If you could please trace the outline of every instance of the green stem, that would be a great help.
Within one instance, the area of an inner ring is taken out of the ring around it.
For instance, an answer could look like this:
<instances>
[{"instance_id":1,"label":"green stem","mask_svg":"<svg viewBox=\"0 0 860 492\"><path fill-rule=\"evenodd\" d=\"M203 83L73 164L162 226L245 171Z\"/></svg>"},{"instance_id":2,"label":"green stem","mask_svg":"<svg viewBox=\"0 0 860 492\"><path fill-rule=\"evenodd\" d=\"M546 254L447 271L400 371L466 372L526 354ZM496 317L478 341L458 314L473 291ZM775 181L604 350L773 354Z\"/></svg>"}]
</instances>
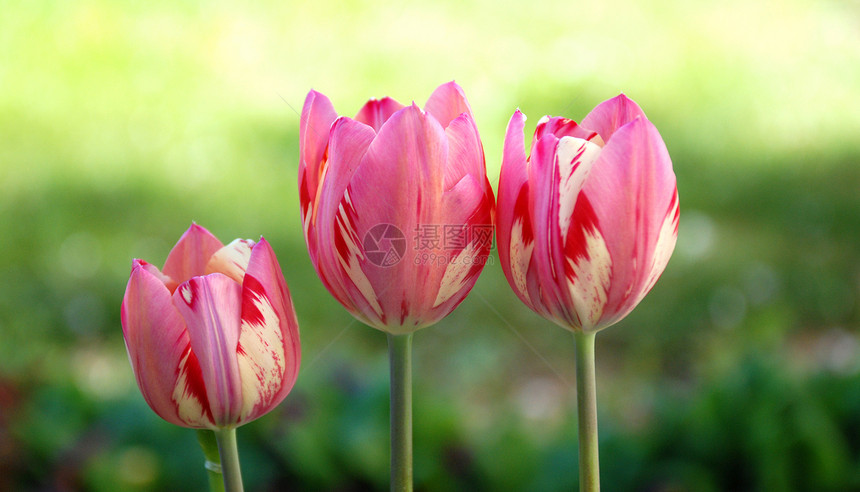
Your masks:
<instances>
[{"instance_id":1,"label":"green stem","mask_svg":"<svg viewBox=\"0 0 860 492\"><path fill-rule=\"evenodd\" d=\"M242 492L243 488L240 467L235 428L214 430L222 465L223 481L226 492Z\"/></svg>"},{"instance_id":2,"label":"green stem","mask_svg":"<svg viewBox=\"0 0 860 492\"><path fill-rule=\"evenodd\" d=\"M595 333L575 333L577 396L579 439L579 462L580 492L598 492L600 488L599 481L599 463L598 440L597 408L595 368Z\"/></svg>"},{"instance_id":3,"label":"green stem","mask_svg":"<svg viewBox=\"0 0 860 492\"><path fill-rule=\"evenodd\" d=\"M391 455L390 459L391 491L396 492L409 492L413 491L412 448L412 380L411 347L413 334L403 335L388 334L388 339L390 370L390 423Z\"/></svg>"},{"instance_id":4,"label":"green stem","mask_svg":"<svg viewBox=\"0 0 860 492\"><path fill-rule=\"evenodd\" d=\"M209 482L210 492L225 492L224 483L221 470L221 462L217 442L213 431L206 429L197 429L197 436L205 457L205 461L204 465L207 471Z\"/></svg>"}]
</instances>

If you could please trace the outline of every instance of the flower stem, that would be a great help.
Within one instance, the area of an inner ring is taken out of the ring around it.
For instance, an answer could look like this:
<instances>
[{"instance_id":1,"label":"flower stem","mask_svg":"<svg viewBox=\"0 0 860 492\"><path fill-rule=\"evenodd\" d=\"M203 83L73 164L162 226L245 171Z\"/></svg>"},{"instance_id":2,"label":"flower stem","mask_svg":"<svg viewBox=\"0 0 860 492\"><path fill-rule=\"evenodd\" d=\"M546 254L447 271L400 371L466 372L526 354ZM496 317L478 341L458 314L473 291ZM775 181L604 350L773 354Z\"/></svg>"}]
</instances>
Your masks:
<instances>
[{"instance_id":1,"label":"flower stem","mask_svg":"<svg viewBox=\"0 0 860 492\"><path fill-rule=\"evenodd\" d=\"M577 397L579 440L579 464L580 492L598 492L600 488L599 481L599 463L598 440L597 408L595 366L595 333L575 333Z\"/></svg>"},{"instance_id":2,"label":"flower stem","mask_svg":"<svg viewBox=\"0 0 860 492\"><path fill-rule=\"evenodd\" d=\"M412 418L412 377L411 348L413 334L403 335L388 334L388 339L390 370L390 425L391 453L390 457L391 491L396 492L409 492L413 491Z\"/></svg>"},{"instance_id":3,"label":"flower stem","mask_svg":"<svg viewBox=\"0 0 860 492\"><path fill-rule=\"evenodd\" d=\"M221 462L216 439L213 431L206 429L197 429L197 436L205 457L205 461L204 465L207 471L209 482L210 492L225 492L224 483L221 470Z\"/></svg>"},{"instance_id":4,"label":"flower stem","mask_svg":"<svg viewBox=\"0 0 860 492\"><path fill-rule=\"evenodd\" d=\"M243 488L240 467L235 428L227 428L214 431L221 460L224 489L228 492L242 492Z\"/></svg>"}]
</instances>

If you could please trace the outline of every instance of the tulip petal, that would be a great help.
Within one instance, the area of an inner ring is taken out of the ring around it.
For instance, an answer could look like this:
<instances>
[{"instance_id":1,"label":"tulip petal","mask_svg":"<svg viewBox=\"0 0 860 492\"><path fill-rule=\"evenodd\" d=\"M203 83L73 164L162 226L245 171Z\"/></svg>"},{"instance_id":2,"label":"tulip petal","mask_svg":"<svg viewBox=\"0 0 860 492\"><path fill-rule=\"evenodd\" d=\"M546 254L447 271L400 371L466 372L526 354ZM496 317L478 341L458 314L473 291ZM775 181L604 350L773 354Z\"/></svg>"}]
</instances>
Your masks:
<instances>
[{"instance_id":1,"label":"tulip petal","mask_svg":"<svg viewBox=\"0 0 860 492\"><path fill-rule=\"evenodd\" d=\"M209 406L216 426L232 425L240 421L242 405L242 389L236 354L239 337L242 304L241 286L226 275L214 273L201 277L194 277L179 286L173 294L173 304L185 321L192 349L199 362L203 381L206 386Z\"/></svg>"},{"instance_id":2,"label":"tulip petal","mask_svg":"<svg viewBox=\"0 0 860 492\"><path fill-rule=\"evenodd\" d=\"M455 119L463 113L466 113L472 116L471 108L461 87L453 81L441 85L435 89L424 106L424 110L435 118L444 129Z\"/></svg>"},{"instance_id":3,"label":"tulip petal","mask_svg":"<svg viewBox=\"0 0 860 492\"><path fill-rule=\"evenodd\" d=\"M597 226L597 220L589 199L583 194L578 197L571 221L573 225L568 231L565 249L565 277L567 281L569 300L572 305L576 321L575 325L586 332L592 331L598 324L606 306L611 285L612 273L612 259L604 238Z\"/></svg>"},{"instance_id":4,"label":"tulip petal","mask_svg":"<svg viewBox=\"0 0 860 492\"><path fill-rule=\"evenodd\" d=\"M183 319L173 305L170 293L162 281L145 267L145 263L136 260L124 296L121 311L123 333L127 350L138 385L149 406L162 418L176 425L200 428L213 426L206 390L197 358L191 350L189 337Z\"/></svg>"},{"instance_id":5,"label":"tulip petal","mask_svg":"<svg viewBox=\"0 0 860 492\"><path fill-rule=\"evenodd\" d=\"M531 299L529 284L529 275L535 244L531 218L528 210L529 196L529 186L527 182L522 186L519 196L515 199L514 216L510 231L510 238L508 252L509 261L508 274L510 282L514 287L516 292L526 305L534 308L534 304ZM499 251L501 256L501 247Z\"/></svg>"},{"instance_id":6,"label":"tulip petal","mask_svg":"<svg viewBox=\"0 0 860 492\"><path fill-rule=\"evenodd\" d=\"M605 327L624 317L642 298L664 268L675 242L678 212L676 182L667 150L656 128L647 119L640 117L618 129L608 142L592 169L583 189L593 206L598 228L607 245L610 256L614 260L611 289L606 310L611 316L601 319L600 324Z\"/></svg>"},{"instance_id":7,"label":"tulip petal","mask_svg":"<svg viewBox=\"0 0 860 492\"><path fill-rule=\"evenodd\" d=\"M349 194L362 205L360 217L364 225L369 228L379 223L388 222L393 224L405 233L413 231L417 221L424 224L432 224L438 211L444 182L441 164L447 162L448 148L446 134L437 121L413 105L395 113L369 146L360 166L350 181ZM397 190L397 193L380 194L378 190ZM366 232L359 227L359 234Z\"/></svg>"},{"instance_id":8,"label":"tulip petal","mask_svg":"<svg viewBox=\"0 0 860 492\"><path fill-rule=\"evenodd\" d=\"M352 210L352 202L346 191L348 185L372 141L376 136L372 129L366 125L344 117L339 119L333 126L330 147L330 163L331 171L322 182L319 205L314 221L322 226L315 232L317 244L322 246L312 252L312 258L322 281L339 302L352 312L356 309L353 305L346 286L350 281L343 277L341 263L348 250L357 248L361 240L349 232L353 226L348 212ZM357 267L353 266L347 269L352 270ZM329 247L337 244L337 248Z\"/></svg>"},{"instance_id":9,"label":"tulip petal","mask_svg":"<svg viewBox=\"0 0 860 492\"><path fill-rule=\"evenodd\" d=\"M331 275L325 276L330 279L334 279L340 290L335 290L335 297L341 292L344 306L360 319L370 325L377 326L386 324L384 311L373 285L362 267L367 260L363 246L363 238L368 234L369 228L360 237L356 225L357 212L348 189L344 194L338 209L333 232L336 260L330 264L334 267ZM390 229L390 224L376 224L387 227L386 231Z\"/></svg>"},{"instance_id":10,"label":"tulip petal","mask_svg":"<svg viewBox=\"0 0 860 492\"><path fill-rule=\"evenodd\" d=\"M596 132L586 129L579 125L573 120L561 117L556 117L544 116L539 121L536 127L533 139L533 143L537 142L546 135L554 135L560 139L566 136L580 138L589 141L594 141L602 146L604 142Z\"/></svg>"},{"instance_id":11,"label":"tulip petal","mask_svg":"<svg viewBox=\"0 0 860 492\"><path fill-rule=\"evenodd\" d=\"M168 276L163 274L156 266L149 263L143 260L139 259L133 259L133 269L138 266L142 268L153 275L157 278L171 291L175 289L178 284L174 281Z\"/></svg>"},{"instance_id":12,"label":"tulip petal","mask_svg":"<svg viewBox=\"0 0 860 492\"><path fill-rule=\"evenodd\" d=\"M558 139L553 135L546 135L534 146L530 156L529 175L529 214L532 220L535 241L533 256L538 277L540 281L539 285L531 285L529 294L536 306L540 304L551 310L546 316L556 320L565 320L570 318L564 302L566 295L559 287L560 270L563 266L561 247L560 226L558 218L560 177L557 156Z\"/></svg>"},{"instance_id":13,"label":"tulip petal","mask_svg":"<svg viewBox=\"0 0 860 492\"><path fill-rule=\"evenodd\" d=\"M388 267L381 267L370 262L359 247L370 230L379 224L391 224L404 235L412 236L420 224L429 225L445 223L445 218L440 217L444 177L440 166L447 161L448 147L445 132L436 120L413 105L395 113L383 127L369 147L365 156L350 183L341 205L336 240L341 262L354 284L355 297L363 298L375 309L366 316L379 316L379 321L371 324L403 328L397 319L385 319L384 313L419 312L418 307L434 297L425 293L438 287L427 282L428 269L417 268L409 259ZM397 190L397 193L379 193L379 190ZM362 204L359 210L354 207L356 203Z\"/></svg>"},{"instance_id":14,"label":"tulip petal","mask_svg":"<svg viewBox=\"0 0 860 492\"><path fill-rule=\"evenodd\" d=\"M308 93L303 107L300 124L300 159L298 173L298 181L300 197L300 205L303 223L307 230L307 223L312 213L311 207L315 203L318 189L325 167L325 153L329 138L331 126L338 117L329 99L324 95L313 90Z\"/></svg>"},{"instance_id":15,"label":"tulip petal","mask_svg":"<svg viewBox=\"0 0 860 492\"><path fill-rule=\"evenodd\" d=\"M226 275L238 283L241 284L250 260L252 249L254 245L254 241L243 239L237 239L215 252L211 257L205 269L205 274L216 273L221 273Z\"/></svg>"},{"instance_id":16,"label":"tulip petal","mask_svg":"<svg viewBox=\"0 0 860 492\"><path fill-rule=\"evenodd\" d=\"M639 105L624 94L620 95L603 102L594 108L581 122L581 126L599 134L604 142L608 142L613 135L615 131L638 117L645 118L645 114Z\"/></svg>"},{"instance_id":17,"label":"tulip petal","mask_svg":"<svg viewBox=\"0 0 860 492\"><path fill-rule=\"evenodd\" d=\"M528 306L532 306L526 285L526 277L534 245L531 223L528 207L528 173L524 142L524 125L526 118L518 109L510 119L505 136L501 171L500 175L496 231L499 257L505 274L516 293Z\"/></svg>"},{"instance_id":18,"label":"tulip petal","mask_svg":"<svg viewBox=\"0 0 860 492\"><path fill-rule=\"evenodd\" d=\"M669 205L669 210L664 219L663 224L659 232L652 264L648 278L645 285L643 296L651 290L666 267L674 249L677 239L679 220L679 204L677 188Z\"/></svg>"},{"instance_id":19,"label":"tulip petal","mask_svg":"<svg viewBox=\"0 0 860 492\"><path fill-rule=\"evenodd\" d=\"M308 93L303 106L300 123L300 144L301 150L300 161L300 171L306 167L310 167L312 171L316 171L319 163L322 159L329 137L331 126L338 116L330 100L323 94L313 90Z\"/></svg>"},{"instance_id":20,"label":"tulip petal","mask_svg":"<svg viewBox=\"0 0 860 492\"><path fill-rule=\"evenodd\" d=\"M389 97L386 97L380 100L371 99L361 108L354 119L371 127L378 133L383 124L388 120L393 113L405 107L404 105Z\"/></svg>"},{"instance_id":21,"label":"tulip petal","mask_svg":"<svg viewBox=\"0 0 860 492\"><path fill-rule=\"evenodd\" d=\"M485 187L473 175L466 175L449 191L443 196L443 210L440 215L455 232L462 225L465 237L465 243L462 248L443 244L443 249L438 253L439 261L445 265L444 271L438 268L431 272L432 282L438 282L438 290L432 305L425 306L429 308L436 308L454 298L455 305L461 301L472 287L483 267L484 261L489 253L491 243L475 235L476 227L492 223L491 211L485 191ZM443 311L439 318L451 311L452 307ZM444 224L442 233L446 233Z\"/></svg>"},{"instance_id":22,"label":"tulip petal","mask_svg":"<svg viewBox=\"0 0 860 492\"><path fill-rule=\"evenodd\" d=\"M196 224L192 224L169 253L162 272L173 280L178 285L193 277L205 274L206 266L213 254L223 247L222 243L206 229ZM171 292L175 291L175 285L171 285Z\"/></svg>"},{"instance_id":23,"label":"tulip petal","mask_svg":"<svg viewBox=\"0 0 860 492\"><path fill-rule=\"evenodd\" d=\"M254 248L242 290L242 313L241 330L237 350L243 400L242 419L249 420L258 417L282 401L294 385L299 370L300 352L298 324L288 288L276 258L268 242L262 237Z\"/></svg>"},{"instance_id":24,"label":"tulip petal","mask_svg":"<svg viewBox=\"0 0 860 492\"><path fill-rule=\"evenodd\" d=\"M450 190L467 174L477 177L486 175L485 159L479 133L470 115L464 113L450 122L445 130L448 140L448 158L445 168L444 190Z\"/></svg>"},{"instance_id":25,"label":"tulip petal","mask_svg":"<svg viewBox=\"0 0 860 492\"><path fill-rule=\"evenodd\" d=\"M561 238L567 237L577 199L593 165L600 153L601 147L594 143L576 137L562 137L558 143L555 162L558 167L559 187L559 195L558 220Z\"/></svg>"}]
</instances>

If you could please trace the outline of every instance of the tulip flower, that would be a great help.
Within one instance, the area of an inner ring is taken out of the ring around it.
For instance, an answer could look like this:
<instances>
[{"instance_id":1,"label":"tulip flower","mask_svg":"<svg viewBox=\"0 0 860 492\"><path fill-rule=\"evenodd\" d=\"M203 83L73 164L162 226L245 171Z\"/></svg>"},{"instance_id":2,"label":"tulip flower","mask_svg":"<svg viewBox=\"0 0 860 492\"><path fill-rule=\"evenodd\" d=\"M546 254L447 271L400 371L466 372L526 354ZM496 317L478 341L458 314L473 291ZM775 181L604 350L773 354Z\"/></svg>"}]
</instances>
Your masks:
<instances>
[{"instance_id":1,"label":"tulip flower","mask_svg":"<svg viewBox=\"0 0 860 492\"><path fill-rule=\"evenodd\" d=\"M334 297L362 322L389 333L406 334L439 321L457 306L473 286L490 252L494 197L486 175L483 148L467 101L460 87L451 82L436 89L422 110L415 105L405 106L390 98L369 100L354 118L338 117L328 97L312 90L305 101L300 128L301 150L299 181L302 219L310 257L322 281ZM459 241L445 241L444 233L460 233Z\"/></svg>"},{"instance_id":2,"label":"tulip flower","mask_svg":"<svg viewBox=\"0 0 860 492\"><path fill-rule=\"evenodd\" d=\"M452 81L437 88L422 109L413 103L407 107L390 98L368 100L354 118L339 117L327 97L313 90L307 96L301 116L299 182L302 220L310 258L325 287L357 319L389 334L390 346L406 343L394 351L402 355L414 331L433 324L449 314L469 293L489 256L492 239L493 192L486 176L484 153L472 112L461 88Z\"/></svg>"},{"instance_id":3,"label":"tulip flower","mask_svg":"<svg viewBox=\"0 0 860 492\"><path fill-rule=\"evenodd\" d=\"M636 103L622 94L597 106L579 125L569 119L544 117L537 125L528 158L525 153L523 129L526 116L516 110L507 127L499 187L497 230L499 256L506 278L519 298L536 313L577 334L578 382L587 382L589 369L593 372L593 334L627 316L654 285L668 263L677 238L679 207L676 180L668 152L658 131ZM596 476L596 419L594 423L594 471ZM587 396L588 388L580 388L580 400ZM581 422L580 430L586 430L590 422Z\"/></svg>"},{"instance_id":4,"label":"tulip flower","mask_svg":"<svg viewBox=\"0 0 860 492\"><path fill-rule=\"evenodd\" d=\"M170 252L162 270L143 260L135 259L121 308L123 334L130 361L139 387L147 403L161 417L171 423L184 427L213 430L217 436L235 439L234 428L266 414L282 401L294 385L299 368L300 350L297 320L287 286L274 253L267 241L236 240L226 246L204 228L194 224L183 235Z\"/></svg>"}]
</instances>

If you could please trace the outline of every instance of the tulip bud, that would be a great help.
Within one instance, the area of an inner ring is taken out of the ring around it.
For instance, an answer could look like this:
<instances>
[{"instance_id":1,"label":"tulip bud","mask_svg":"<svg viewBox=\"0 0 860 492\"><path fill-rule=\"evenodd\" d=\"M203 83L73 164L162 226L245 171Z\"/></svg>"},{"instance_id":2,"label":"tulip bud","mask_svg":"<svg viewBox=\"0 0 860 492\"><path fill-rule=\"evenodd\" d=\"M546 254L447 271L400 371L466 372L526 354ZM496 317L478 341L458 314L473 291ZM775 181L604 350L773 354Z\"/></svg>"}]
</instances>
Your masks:
<instances>
[{"instance_id":1,"label":"tulip bud","mask_svg":"<svg viewBox=\"0 0 860 492\"><path fill-rule=\"evenodd\" d=\"M194 224L183 235L170 252L162 270L142 260L134 259L121 310L124 340L138 385L149 406L166 421L185 427L218 429L238 426L262 416L281 402L295 384L300 362L300 346L297 320L288 289L273 251L267 241L237 240L225 246L204 228Z\"/></svg>"}]
</instances>

